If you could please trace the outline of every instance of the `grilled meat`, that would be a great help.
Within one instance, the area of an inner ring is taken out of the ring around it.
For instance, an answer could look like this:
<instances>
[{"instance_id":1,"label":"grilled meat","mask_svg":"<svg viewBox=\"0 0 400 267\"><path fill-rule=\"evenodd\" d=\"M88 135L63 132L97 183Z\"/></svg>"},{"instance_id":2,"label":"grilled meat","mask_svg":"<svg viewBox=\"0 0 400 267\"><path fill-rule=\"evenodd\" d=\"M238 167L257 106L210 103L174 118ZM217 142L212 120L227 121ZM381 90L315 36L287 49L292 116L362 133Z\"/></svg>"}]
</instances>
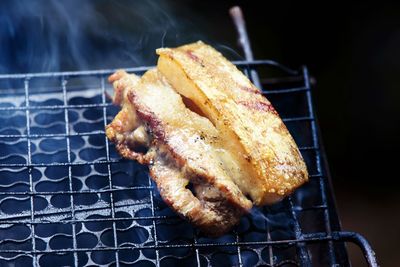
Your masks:
<instances>
[{"instance_id":1,"label":"grilled meat","mask_svg":"<svg viewBox=\"0 0 400 267\"><path fill-rule=\"evenodd\" d=\"M281 199L308 180L308 175L306 167L301 155L293 139L278 114L267 99L260 92L237 68L213 48L201 42L199 42L172 49L168 48L161 48L156 51L160 55L157 68L167 79L178 93L194 102L201 111L215 126L222 140L223 148L234 157L239 166L241 171L231 177L243 193L250 196L256 205L271 204Z\"/></svg>"},{"instance_id":2,"label":"grilled meat","mask_svg":"<svg viewBox=\"0 0 400 267\"><path fill-rule=\"evenodd\" d=\"M202 42L198 42L172 49L168 48L157 49L159 56L157 68L148 71L140 78L119 70L109 78L115 89L114 103L121 105L122 109L107 128L106 133L109 139L115 143L117 149L122 156L149 165L150 174L166 203L180 215L190 221L208 235L217 236L226 232L239 221L240 217L251 209L253 203L257 205L271 204L280 200L308 180L307 168L293 139L272 105L248 79L231 63L215 50Z\"/></svg>"},{"instance_id":3,"label":"grilled meat","mask_svg":"<svg viewBox=\"0 0 400 267\"><path fill-rule=\"evenodd\" d=\"M121 105L122 109L106 129L107 137L116 144L116 148L123 157L136 160L143 164L148 164L151 176L156 183L162 197L176 212L190 221L205 233L211 236L221 235L226 232L237 223L242 215L251 209L252 203L243 194L231 178L239 167L231 155L224 150L218 132L209 120L188 109L183 102L181 96L174 91L161 73L154 69L144 74L141 79L134 75L130 75L123 71L118 71L109 78L115 89L114 103Z\"/></svg>"}]
</instances>

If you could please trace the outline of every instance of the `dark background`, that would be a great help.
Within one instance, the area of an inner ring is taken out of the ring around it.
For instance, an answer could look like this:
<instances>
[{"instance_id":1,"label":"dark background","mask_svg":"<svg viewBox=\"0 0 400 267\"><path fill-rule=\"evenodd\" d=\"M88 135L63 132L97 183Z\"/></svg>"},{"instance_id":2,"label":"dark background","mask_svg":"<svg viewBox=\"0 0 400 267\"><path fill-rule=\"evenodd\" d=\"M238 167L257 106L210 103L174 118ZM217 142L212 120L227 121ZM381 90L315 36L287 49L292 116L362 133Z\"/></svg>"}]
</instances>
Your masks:
<instances>
[{"instance_id":1,"label":"dark background","mask_svg":"<svg viewBox=\"0 0 400 267\"><path fill-rule=\"evenodd\" d=\"M376 251L380 263L384 266L397 266L399 261L397 249L400 238L400 199L397 189L399 175L397 169L400 127L400 33L400 4L376 3L348 3L344 5L330 5L326 3L307 5L297 1L284 1L261 4L257 1L192 1L63 1L1 1L0 6L0 73L12 73L130 67L155 63L154 49L164 45L172 46L200 39L210 43L230 55L233 60L241 57L234 51L241 51L236 44L236 33L228 13L228 8L238 3L243 8L255 56L259 59L272 59L294 68L306 64L317 82L314 92L314 98L323 138L330 166L339 211L344 229L360 232L369 240ZM355 266L363 266L362 256L355 247L349 246Z\"/></svg>"}]
</instances>

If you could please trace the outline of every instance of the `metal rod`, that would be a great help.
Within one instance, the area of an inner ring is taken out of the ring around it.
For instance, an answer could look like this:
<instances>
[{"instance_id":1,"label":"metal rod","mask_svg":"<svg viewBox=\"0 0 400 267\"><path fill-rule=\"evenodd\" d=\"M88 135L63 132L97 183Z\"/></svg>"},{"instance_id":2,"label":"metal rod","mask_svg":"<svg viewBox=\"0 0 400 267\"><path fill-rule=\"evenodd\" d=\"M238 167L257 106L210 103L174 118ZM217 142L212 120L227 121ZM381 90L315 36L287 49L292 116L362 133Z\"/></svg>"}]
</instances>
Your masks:
<instances>
[{"instance_id":1,"label":"metal rod","mask_svg":"<svg viewBox=\"0 0 400 267\"><path fill-rule=\"evenodd\" d=\"M152 220L153 232L154 236L153 236L156 249L155 253L156 255L156 266L159 267L160 267L160 258L159 251L157 248L157 246L159 246L157 234L157 224L155 219ZM153 190L151 189L149 189L150 200L151 204L151 214L154 218L155 216L155 206L153 196ZM148 175L148 184L150 188L152 185L152 181L150 175Z\"/></svg>"},{"instance_id":2,"label":"metal rod","mask_svg":"<svg viewBox=\"0 0 400 267\"><path fill-rule=\"evenodd\" d=\"M291 209L291 215L293 219L293 228L296 239L303 239L303 234L297 215L295 210L293 201L291 196L290 195L287 199L289 206L290 211ZM297 252L299 255L300 263L301 261L303 267L304 266L312 267L309 253L306 244L300 242L296 244L297 246Z\"/></svg>"},{"instance_id":3,"label":"metal rod","mask_svg":"<svg viewBox=\"0 0 400 267\"><path fill-rule=\"evenodd\" d=\"M110 192L110 206L112 219L116 219L115 218L115 213L114 196L112 190L113 190L112 177L111 166L111 162L107 164L108 184ZM101 87L102 91L103 116L103 121L104 129L106 129L107 124L107 120L106 99L105 79L103 75L100 80ZM120 265L119 255L118 248L118 240L117 229L116 225L115 220L113 220L112 225L113 234L114 240L114 247L116 248L115 255L116 266L119 267ZM110 158L109 143L107 136L104 135L105 140L106 156L106 161L110 162Z\"/></svg>"},{"instance_id":4,"label":"metal rod","mask_svg":"<svg viewBox=\"0 0 400 267\"><path fill-rule=\"evenodd\" d=\"M332 233L332 234L335 239L352 242L358 245L362 251L366 260L371 267L378 267L379 265L377 261L375 253L372 248L368 241L361 235L357 233L353 232L341 231L343 232L336 232Z\"/></svg>"},{"instance_id":5,"label":"metal rod","mask_svg":"<svg viewBox=\"0 0 400 267\"><path fill-rule=\"evenodd\" d=\"M30 111L27 108L25 114L26 118L27 143L27 153L28 155L27 160L27 164L28 166L32 164L32 156L31 141L29 137L31 128L30 125ZM32 263L33 266L37 266L36 245L35 227L31 224L30 228L31 232L31 236L30 237L32 241L32 250L33 254ZM26 108L30 107L29 106L29 79L25 79L24 82L25 100L25 104ZM32 194L30 197L30 221L33 222L35 218L34 217L34 208L35 210L34 202L34 198ZM33 184L32 167L28 167L29 179L29 184L30 192L35 192L34 186Z\"/></svg>"},{"instance_id":6,"label":"metal rod","mask_svg":"<svg viewBox=\"0 0 400 267\"><path fill-rule=\"evenodd\" d=\"M328 236L326 233L320 232L309 234L304 234L302 239L290 239L270 241L225 242L223 243L219 242L211 243L199 243L195 246L199 248L218 247L247 246L270 245L276 246L283 245L301 243L317 243L329 241L344 242L352 242L358 245L365 253L368 263L373 267L378 267L375 254L367 240L359 234L354 232L332 232L332 236ZM151 245L145 244L133 246L122 246L117 249L120 250L150 249L179 248L189 248L193 247L193 244L186 243L176 244L169 244L163 243L156 245ZM93 248L62 249L42 250L37 250L36 254L63 253L67 252L106 251L114 251L115 247L97 247ZM26 253L26 251L18 249L0 249L0 253Z\"/></svg>"},{"instance_id":7,"label":"metal rod","mask_svg":"<svg viewBox=\"0 0 400 267\"><path fill-rule=\"evenodd\" d=\"M239 44L242 48L244 52L245 58L248 61L253 61L254 59L249 38L247 33L245 20L241 9L239 6L233 6L229 11L230 14L233 20L238 34L238 38ZM250 71L250 76L255 86L260 90L262 90L262 85L260 81L259 77L256 71L252 69Z\"/></svg>"},{"instance_id":8,"label":"metal rod","mask_svg":"<svg viewBox=\"0 0 400 267\"><path fill-rule=\"evenodd\" d=\"M102 70L79 71L55 72L34 73L14 74L0 74L0 79L15 79L44 78L42 77L50 78L63 76L67 77L86 76L95 76L108 75L113 73L118 69L100 69ZM240 67L247 66L251 66L270 65L276 67L290 75L294 75L298 74L298 71L292 69L275 61L271 60L239 60L237 61L232 61L233 64ZM141 66L124 69L128 72L137 73L143 72L150 69L156 66Z\"/></svg>"},{"instance_id":9,"label":"metal rod","mask_svg":"<svg viewBox=\"0 0 400 267\"><path fill-rule=\"evenodd\" d=\"M244 52L246 60L254 60L254 59L249 38L247 32L246 25L242 10L239 6L233 6L229 11L232 18L234 22L236 29L238 33L238 37L239 44L242 48Z\"/></svg>"},{"instance_id":10,"label":"metal rod","mask_svg":"<svg viewBox=\"0 0 400 267\"><path fill-rule=\"evenodd\" d=\"M61 84L63 96L63 100L65 106L68 102L67 95L67 91L66 87L68 81L64 78L66 77L62 77L61 80ZM64 108L65 133L67 135L69 135L70 131L69 130L70 125L69 124L69 119L68 110ZM76 227L76 223L72 223L72 228L73 248L75 249L77 248ZM72 167L70 164L68 167L68 172L69 190L71 191L73 190L72 171ZM72 193L70 196L70 202L71 214L73 221L75 218L75 211L74 196ZM67 153L67 157L68 163L71 163L71 151L70 138L67 137L66 140ZM74 259L74 266L78 266L78 257L76 252L73 253Z\"/></svg>"},{"instance_id":11,"label":"metal rod","mask_svg":"<svg viewBox=\"0 0 400 267\"><path fill-rule=\"evenodd\" d=\"M25 109L34 110L42 110L46 109L48 110L69 109L74 109L95 108L109 107L114 106L110 103L99 103L95 104L88 104L72 105L74 104L66 105L52 105L34 106L24 107L26 106L16 107L12 106L8 107L0 107L0 111L27 110ZM296 92L307 91L308 89L309 88L302 87L299 87L295 88L288 88L286 89L284 88L276 90L263 90L262 93L263 94L267 95L272 94L283 94Z\"/></svg>"},{"instance_id":12,"label":"metal rod","mask_svg":"<svg viewBox=\"0 0 400 267\"><path fill-rule=\"evenodd\" d=\"M318 173L322 174L320 178L320 186L322 202L327 205L326 187L325 182L325 177L323 176L320 155L320 151L315 149L315 160ZM317 134L316 121L312 119L311 123L312 137L313 145L317 147L319 146L319 143ZM315 118L315 114L311 97L311 90L306 91L308 107L308 111L309 115ZM329 214L329 210L325 209L324 211L325 225L327 233L330 235L332 231L331 228L331 220ZM304 81L304 87L311 89L310 79L309 78L308 69L303 65ZM330 260L332 265L336 263L336 259L332 242L328 241Z\"/></svg>"}]
</instances>

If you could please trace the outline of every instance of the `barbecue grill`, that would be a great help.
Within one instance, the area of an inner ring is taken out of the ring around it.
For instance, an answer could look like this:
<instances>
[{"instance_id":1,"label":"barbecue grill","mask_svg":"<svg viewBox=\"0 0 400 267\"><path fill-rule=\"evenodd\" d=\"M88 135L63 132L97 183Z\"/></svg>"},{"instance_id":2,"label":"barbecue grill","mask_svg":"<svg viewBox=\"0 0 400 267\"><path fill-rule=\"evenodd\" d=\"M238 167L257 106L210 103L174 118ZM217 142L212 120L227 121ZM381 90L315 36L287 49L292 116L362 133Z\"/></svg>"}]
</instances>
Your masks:
<instances>
[{"instance_id":1,"label":"barbecue grill","mask_svg":"<svg viewBox=\"0 0 400 267\"><path fill-rule=\"evenodd\" d=\"M285 200L272 206L253 209L231 233L219 238L207 238L170 210L160 197L144 166L120 158L105 136L104 128L116 114L119 109L112 105L107 92L112 91L106 77L115 71L110 70L0 75L0 265L42 266L91 266L95 265L134 266L275 266L351 266L346 249L346 242L352 242L359 246L370 266L377 266L375 256L368 242L358 233L342 231L337 213L324 151L320 141L317 121L312 102L312 93L309 74L306 66L294 71L274 61L249 59L234 62L249 78L260 84L264 94L271 100L299 146L310 172L310 181ZM141 75L150 67L128 68L126 71Z\"/></svg>"}]
</instances>

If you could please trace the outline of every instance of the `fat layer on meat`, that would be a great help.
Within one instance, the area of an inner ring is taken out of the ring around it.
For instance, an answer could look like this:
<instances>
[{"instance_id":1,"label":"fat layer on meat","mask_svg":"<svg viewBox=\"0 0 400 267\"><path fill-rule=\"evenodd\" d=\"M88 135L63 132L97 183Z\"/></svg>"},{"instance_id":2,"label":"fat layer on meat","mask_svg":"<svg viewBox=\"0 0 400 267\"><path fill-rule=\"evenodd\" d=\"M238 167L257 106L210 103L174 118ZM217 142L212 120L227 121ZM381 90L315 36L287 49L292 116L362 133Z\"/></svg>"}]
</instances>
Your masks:
<instances>
[{"instance_id":1,"label":"fat layer on meat","mask_svg":"<svg viewBox=\"0 0 400 267\"><path fill-rule=\"evenodd\" d=\"M244 194L248 194L256 205L272 204L280 200L308 180L307 168L295 142L276 111L271 104L249 80L245 75L213 48L201 42L197 42L176 48L162 48L157 50L159 57L157 68L167 79L176 91L195 103L197 107L213 123L220 134L223 148L234 157L241 171L231 177Z\"/></svg>"}]
</instances>

